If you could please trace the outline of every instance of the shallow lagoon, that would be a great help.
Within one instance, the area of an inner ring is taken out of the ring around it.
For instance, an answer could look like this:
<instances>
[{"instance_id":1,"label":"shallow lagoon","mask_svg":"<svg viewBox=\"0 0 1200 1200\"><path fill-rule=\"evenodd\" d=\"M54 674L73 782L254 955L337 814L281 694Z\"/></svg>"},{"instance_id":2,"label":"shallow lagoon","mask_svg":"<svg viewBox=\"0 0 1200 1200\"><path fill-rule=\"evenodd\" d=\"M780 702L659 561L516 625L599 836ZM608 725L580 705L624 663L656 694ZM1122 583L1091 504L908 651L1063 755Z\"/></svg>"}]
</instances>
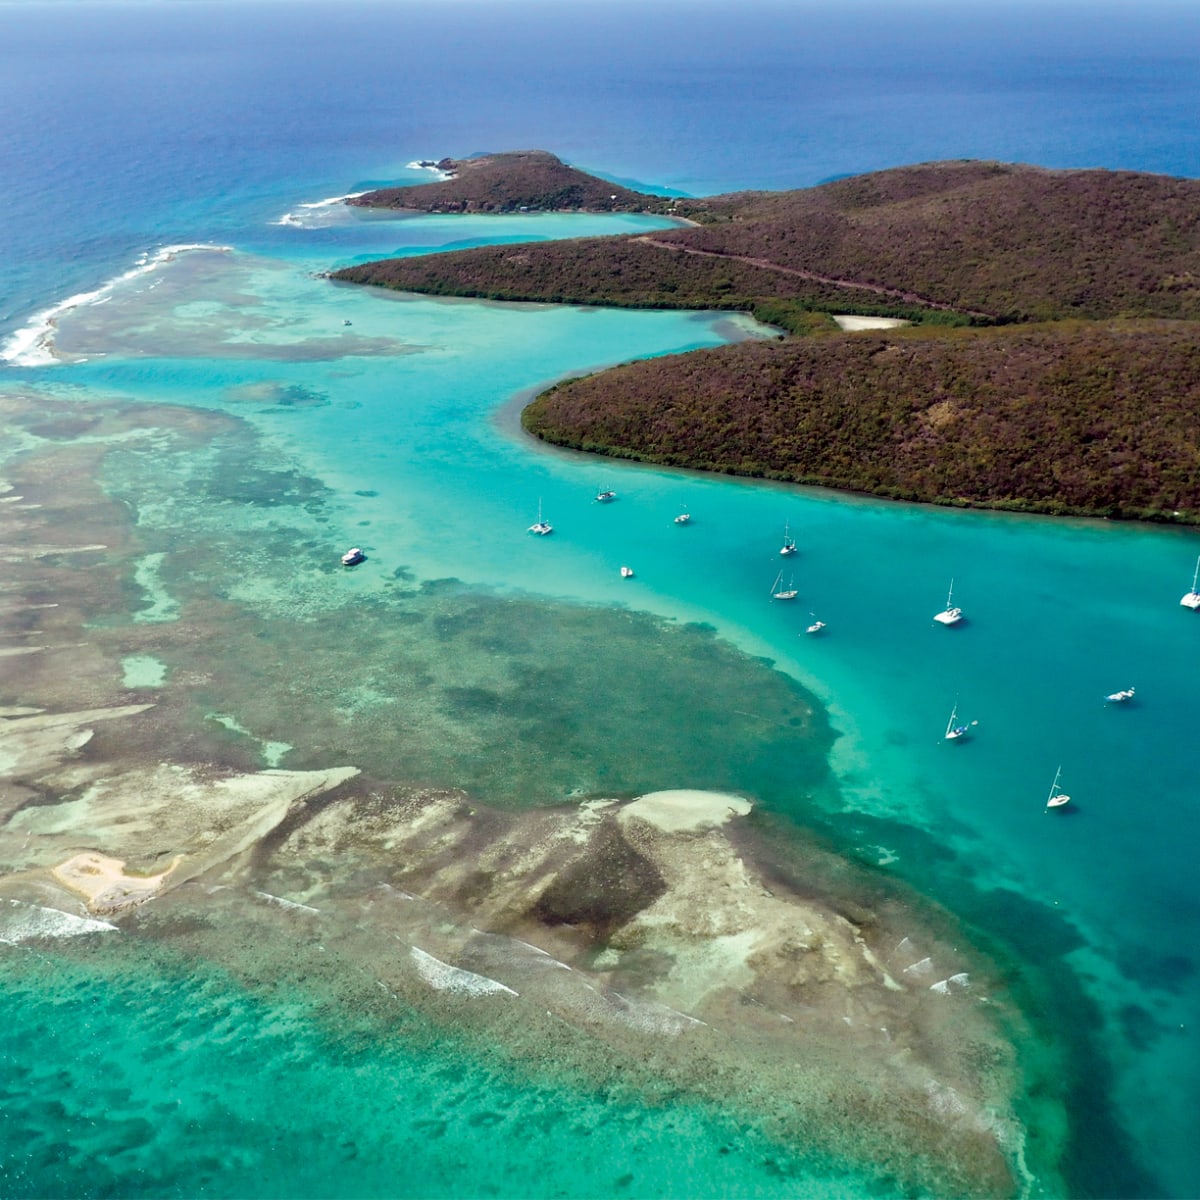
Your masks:
<instances>
[{"instance_id":1,"label":"shallow lagoon","mask_svg":"<svg viewBox=\"0 0 1200 1200\"><path fill-rule=\"evenodd\" d=\"M1199 628L1177 604L1193 558L1188 533L927 509L581 458L540 447L519 434L516 398L559 376L639 355L685 350L756 332L720 315L630 313L418 299L333 286L319 276L332 227L346 257L356 228L417 249L446 240L445 220L338 221L324 212L317 229L291 224L286 256L234 248L181 252L58 317L53 343L62 363L18 373L17 422L10 453L82 455L104 444L100 483L134 522L120 592L78 601L128 663L165 665L123 685L157 692L189 750L240 767L319 768L350 761L376 777L463 788L486 803L521 808L678 785L750 794L765 815L798 823L964 915L1002 956L1026 957L1035 979L1023 998L1067 997L1072 1014L1036 1013L1049 1040L1077 1089L1102 1088L1071 1164L1089 1190L1144 1190L1116 1131L1147 1147L1173 1128L1180 1156L1157 1164L1186 1191L1187 1104L1195 1076L1195 908L1187 896L1194 832L1184 720ZM761 1174L771 1154L740 1159L720 1190L767 1195L830 1174L810 1156ZM694 1167L673 1140L635 1191L694 1190ZM785 521L798 540L795 605L770 601ZM968 621L949 631L931 622L952 577ZM838 742L830 742L788 680L806 685L828 705ZM279 1009L248 996L237 1037L279 1020ZM523 232L596 231L590 219L522 218ZM940 736L951 705L976 725L966 745L946 746ZM1058 763L1075 801L1061 816L1042 811ZM149 448L136 434L138 405L175 432ZM28 1089L33 1065L16 1060L13 1089L54 1107L56 1088ZM197 969L169 956L143 964L155 982ZM211 1195L238 1191L239 1168L212 1166ZM468 1144L455 1140L455 1187L471 1191ZM483 219L455 232L474 242L512 227ZM366 549L367 563L344 572L336 558L351 543ZM1133 683L1138 702L1116 711L1101 696ZM283 1173L273 1185L279 1195L324 1185ZM267 1129L238 1162L272 1161ZM23 982L34 962L18 958L22 1011L40 1012ZM15 1194L36 1194L47 1179L36 1162ZM526 534L540 507L556 529L549 539ZM506 1195L534 1186L521 1172L493 1185ZM81 956L81 988L110 968ZM565 1189L595 1190L600 1176L584 1168ZM362 1195L391 1188L369 1172L357 1176ZM812 612L828 622L822 638L803 636ZM169 415L191 409L209 414L210 428ZM173 640L181 616L205 638ZM115 429L98 416L110 402L122 414ZM728 646L775 665L738 663ZM720 1143L719 1118L698 1140Z\"/></svg>"}]
</instances>

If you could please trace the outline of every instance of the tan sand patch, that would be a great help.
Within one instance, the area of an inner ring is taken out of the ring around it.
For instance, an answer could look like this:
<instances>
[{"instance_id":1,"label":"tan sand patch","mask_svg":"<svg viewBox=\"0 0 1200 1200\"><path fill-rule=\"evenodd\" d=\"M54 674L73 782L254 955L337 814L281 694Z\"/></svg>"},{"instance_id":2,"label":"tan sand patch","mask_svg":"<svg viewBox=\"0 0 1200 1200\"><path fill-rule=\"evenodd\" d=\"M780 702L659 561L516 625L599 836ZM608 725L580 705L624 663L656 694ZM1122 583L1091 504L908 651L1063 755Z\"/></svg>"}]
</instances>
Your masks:
<instances>
[{"instance_id":1,"label":"tan sand patch","mask_svg":"<svg viewBox=\"0 0 1200 1200\"><path fill-rule=\"evenodd\" d=\"M623 825L636 817L664 832L698 831L723 825L734 816L746 816L751 810L752 804L743 798L731 794L685 789L675 789L649 793L636 799L620 811L619 819Z\"/></svg>"}]
</instances>

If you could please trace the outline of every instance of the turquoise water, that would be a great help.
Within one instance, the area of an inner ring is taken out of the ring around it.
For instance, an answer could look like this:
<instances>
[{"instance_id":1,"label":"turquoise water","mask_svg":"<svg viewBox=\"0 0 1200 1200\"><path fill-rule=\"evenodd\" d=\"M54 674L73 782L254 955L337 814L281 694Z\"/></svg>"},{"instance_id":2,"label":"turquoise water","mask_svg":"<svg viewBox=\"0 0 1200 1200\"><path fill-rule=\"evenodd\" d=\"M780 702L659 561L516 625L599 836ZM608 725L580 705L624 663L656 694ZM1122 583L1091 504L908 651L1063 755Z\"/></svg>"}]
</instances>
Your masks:
<instances>
[{"instance_id":1,"label":"turquoise water","mask_svg":"<svg viewBox=\"0 0 1200 1200\"><path fill-rule=\"evenodd\" d=\"M864 861L877 863L965 915L1076 1003L1094 1004L1078 1054L1104 1054L1111 1117L1136 1146L1185 1145L1195 1068L1194 906L1188 897L1195 829L1184 724L1200 627L1176 601L1188 584L1195 539L1185 532L928 509L589 459L548 450L520 434L513 399L565 373L754 333L721 317L434 301L337 287L319 278L305 228L295 227L293 253L275 259L239 251L186 251L59 317L54 346L71 362L23 370L36 394L200 407L232 414L260 440L257 459L320 484L323 558L358 543L369 557L356 571L313 576L307 545L292 577L207 563L223 598L269 625L385 600L396 584L448 579L514 596L636 609L681 622L705 622L745 653L766 658L822 697L841 736L833 751L838 790L798 791L783 772L749 768L742 782L771 811L822 830ZM136 499L136 520L147 545L175 544L139 560L135 620L169 625L187 605L188 557L206 537L277 538L274 477L188 500L186 487L155 492L153 463L136 457L110 470L109 488ZM304 730L251 709L233 674L204 696L229 738L258 737L281 765L302 765ZM222 1014L190 1016L197 1052L171 1057L173 1071L217 1071L203 1030L236 1026L235 1041L268 1039L284 1008L249 997ZM228 1195L271 1152L257 1133L204 1187ZM270 1171L276 1194L322 1192L314 1158ZM168 1185L142 1165L115 1169L114 1186L154 1192ZM1045 815L1044 799L1059 763L1074 801L1063 815ZM948 746L940 737L952 704L975 725L966 745ZM951 581L968 620L951 630L932 623ZM775 1187L749 1168L711 1190L753 1194ZM489 1178L499 1194L526 1194L535 1184L516 1167ZM771 584L784 562L801 595L791 606L771 601ZM530 231L595 230L604 221L529 218ZM364 1070L423 1076L430 1060L387 1065L365 1050ZM367 1114L339 1104L338 1126L355 1139L374 1124ZM660 1146L668 1183L640 1178L642 1194L669 1194L680 1165ZM1164 1178L1187 1179L1189 1154L1156 1154ZM355 1167L353 1188L366 1195L393 1190L389 1181ZM319 1039L288 1051L308 1071L328 1053ZM141 1137L158 1156L174 1137L130 1118ZM573 780L545 775L543 802L569 798ZM1121 709L1102 704L1105 692L1135 684L1137 702ZM393 222L392 239L424 240L420 219ZM289 1092L287 1066L271 1067L262 1093ZM451 753L441 761L447 784L475 775ZM595 1167L571 1175L581 1194L603 1186ZM148 1053L136 1039L116 1055L129 1071ZM526 533L540 508L556 528L548 539ZM785 522L800 544L794 560L779 557ZM470 1173L453 1175L460 1195L487 1191ZM33 1161L26 1194L36 1194L47 1159ZM468 231L475 240L508 225L480 220ZM819 639L802 633L814 612L828 623ZM162 1040L158 1027L139 1018L137 1038ZM737 786L737 778L648 781ZM117 1020L107 993L93 1021ZM680 695L681 712L703 704L703 695ZM470 1143L455 1145L456 1162L471 1163ZM302 682L305 662L291 661L287 675ZM594 501L602 487L619 493L609 505ZM19 1090L30 1068L15 1054ZM1081 1130L1082 1154L1099 1154Z\"/></svg>"},{"instance_id":2,"label":"turquoise water","mask_svg":"<svg viewBox=\"0 0 1200 1200\"><path fill-rule=\"evenodd\" d=\"M127 6L0 5L0 107L5 119L0 326L11 354L0 375L0 477L44 461L46 495L98 473L117 514L74 518L89 544L131 523L133 543L112 542L110 581L87 558L37 599L80 614L97 657L45 667L0 656L5 705L30 687L67 705L111 703L122 687L158 704L179 745L129 738L128 751L254 768L361 764L371 777L456 788L507 811L680 785L745 791L786 846L798 827L963 917L1037 1027L1023 1051L1066 1089L1072 1126L1062 1170L1072 1196L1200 1194L1193 1116L1199 1100L1195 765L1188 728L1200 627L1180 605L1199 550L1194 532L950 511L585 459L532 444L518 432L520 398L564 374L754 334L730 318L430 301L331 286L320 272L381 254L640 229L639 218L387 219L303 204L399 178L412 157L540 144L612 175L689 191L791 186L908 161L964 156L1197 174L1192 8L1054 5L992 6L748 5L732 28L727 8L607 6L446 6L319 5ZM891 1195L903 1184L849 1170L856 1127L833 1164L803 1139L780 1142L755 1102L714 1104L619 1082L624 1065L497 1021L480 1032L466 1009L407 1011L360 972L377 945L328 969L325 930L240 922L235 903L182 889L112 934L0 944L0 1191L7 1195ZM769 601L785 522L799 539L794 606ZM968 620L953 630L932 623L951 582ZM54 305L60 362L39 364L37 340ZM1043 803L1059 764L1073 804L1049 817ZM826 727L793 683L821 698L837 735L825 775ZM974 735L955 747L940 736L954 704ZM532 28L546 49L543 72L528 69ZM31 842L16 820L5 871ZM369 556L353 573L335 561L352 544ZM544 540L526 534L540 508L556 529ZM147 261L166 245L226 246ZM1104 694L1133 685L1134 704L1106 708ZM828 623L820 639L802 635L813 613Z\"/></svg>"}]
</instances>

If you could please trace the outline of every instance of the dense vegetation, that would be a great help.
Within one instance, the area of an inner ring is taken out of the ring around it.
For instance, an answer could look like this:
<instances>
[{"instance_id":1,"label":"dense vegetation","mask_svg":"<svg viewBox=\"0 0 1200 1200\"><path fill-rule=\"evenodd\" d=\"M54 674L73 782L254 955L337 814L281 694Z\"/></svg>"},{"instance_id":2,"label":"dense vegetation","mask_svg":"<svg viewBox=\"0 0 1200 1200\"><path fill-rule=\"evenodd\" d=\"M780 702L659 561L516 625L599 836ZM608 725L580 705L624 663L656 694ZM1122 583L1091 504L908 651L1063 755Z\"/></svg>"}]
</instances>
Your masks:
<instances>
[{"instance_id":1,"label":"dense vegetation","mask_svg":"<svg viewBox=\"0 0 1200 1200\"><path fill-rule=\"evenodd\" d=\"M525 245L519 253L493 247L441 256L435 264L409 258L351 268L336 277L415 290L441 289L458 294L655 306L739 298L800 298L817 309L840 305L948 308L999 322L1129 316L1200 319L1200 182L1127 172L1053 170L971 161L900 168L791 193L753 193L675 202L674 212L703 224L642 236ZM505 197L502 155L488 161L489 178ZM443 184L400 190L435 195Z\"/></svg>"},{"instance_id":2,"label":"dense vegetation","mask_svg":"<svg viewBox=\"0 0 1200 1200\"><path fill-rule=\"evenodd\" d=\"M632 365L556 387L527 410L526 426L539 437L586 450L938 502L1200 522L1200 182L1126 172L1061 171L982 161L916 165L787 193L752 192L660 203L692 224L649 234L485 248L347 267L333 278L433 294L640 307L743 310L802 339L780 339ZM882 334L837 334L828 313L900 315L927 328ZM509 185L526 198L529 168L521 162ZM489 177L504 197L504 163Z\"/></svg>"},{"instance_id":3,"label":"dense vegetation","mask_svg":"<svg viewBox=\"0 0 1200 1200\"><path fill-rule=\"evenodd\" d=\"M774 343L752 342L627 365L552 388L524 411L525 428L560 445L654 462L859 490L879 495L954 504L1151 519L1200 520L1200 339L1187 323L1120 323L950 331L939 335L903 330Z\"/></svg>"},{"instance_id":4,"label":"dense vegetation","mask_svg":"<svg viewBox=\"0 0 1200 1200\"><path fill-rule=\"evenodd\" d=\"M841 287L746 262L677 252L645 237L608 237L546 243L482 247L450 254L378 261L336 271L334 279L423 293L510 301L533 300L546 302L648 308L720 309L750 312L762 321L798 333L812 331L814 312L862 313L924 319L955 320L954 315L926 309L913 301L852 287Z\"/></svg>"},{"instance_id":5,"label":"dense vegetation","mask_svg":"<svg viewBox=\"0 0 1200 1200\"><path fill-rule=\"evenodd\" d=\"M666 211L671 205L670 199L637 192L569 167L551 153L536 150L504 153L463 160L441 159L435 166L451 177L431 183L374 190L347 201L354 206L380 208L404 208L430 212L495 212L585 210L626 211Z\"/></svg>"}]
</instances>

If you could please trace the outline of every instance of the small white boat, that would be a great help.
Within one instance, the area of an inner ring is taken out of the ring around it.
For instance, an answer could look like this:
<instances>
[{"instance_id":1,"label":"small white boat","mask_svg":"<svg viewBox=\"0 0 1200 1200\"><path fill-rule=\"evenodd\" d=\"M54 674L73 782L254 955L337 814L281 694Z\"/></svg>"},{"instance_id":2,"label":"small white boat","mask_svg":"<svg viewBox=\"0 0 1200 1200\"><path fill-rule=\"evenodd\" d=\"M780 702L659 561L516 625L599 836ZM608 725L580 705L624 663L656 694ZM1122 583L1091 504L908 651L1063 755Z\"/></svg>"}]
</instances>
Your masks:
<instances>
[{"instance_id":1,"label":"small white boat","mask_svg":"<svg viewBox=\"0 0 1200 1200\"><path fill-rule=\"evenodd\" d=\"M971 725L957 722L957 704L955 704L948 720L944 736L946 741L962 741L969 735Z\"/></svg>"},{"instance_id":2,"label":"small white boat","mask_svg":"<svg viewBox=\"0 0 1200 1200\"><path fill-rule=\"evenodd\" d=\"M552 525L543 519L541 499L539 500L538 517L537 521L528 528L528 532L541 536L544 536L552 533L553 529Z\"/></svg>"},{"instance_id":3,"label":"small white boat","mask_svg":"<svg viewBox=\"0 0 1200 1200\"><path fill-rule=\"evenodd\" d=\"M1059 766L1047 799L1046 806L1046 810L1063 806L1070 802L1071 797L1062 791L1059 784L1061 773L1061 766Z\"/></svg>"},{"instance_id":4,"label":"small white boat","mask_svg":"<svg viewBox=\"0 0 1200 1200\"><path fill-rule=\"evenodd\" d=\"M620 571L621 577L626 579L634 577L634 573L633 569L627 566L621 566Z\"/></svg>"},{"instance_id":5,"label":"small white boat","mask_svg":"<svg viewBox=\"0 0 1200 1200\"><path fill-rule=\"evenodd\" d=\"M341 556L341 564L348 567L354 566L364 561L366 557L362 549L357 547L353 547Z\"/></svg>"},{"instance_id":6,"label":"small white boat","mask_svg":"<svg viewBox=\"0 0 1200 1200\"><path fill-rule=\"evenodd\" d=\"M691 520L691 515L687 512L682 512L674 518L674 523L678 525L683 525L688 524Z\"/></svg>"},{"instance_id":7,"label":"small white boat","mask_svg":"<svg viewBox=\"0 0 1200 1200\"><path fill-rule=\"evenodd\" d=\"M595 497L596 502L601 503L607 503L616 499L617 495L615 491L606 489L597 493Z\"/></svg>"},{"instance_id":8,"label":"small white boat","mask_svg":"<svg viewBox=\"0 0 1200 1200\"><path fill-rule=\"evenodd\" d=\"M815 618L815 614L809 613L815 619L806 627L805 634L814 635L821 633L826 627L826 622Z\"/></svg>"},{"instance_id":9,"label":"small white boat","mask_svg":"<svg viewBox=\"0 0 1200 1200\"><path fill-rule=\"evenodd\" d=\"M1198 581L1200 581L1200 557L1198 557L1192 583L1191 590L1182 597L1180 601L1181 606L1186 607L1194 611L1200 609L1200 591L1197 590Z\"/></svg>"},{"instance_id":10,"label":"small white boat","mask_svg":"<svg viewBox=\"0 0 1200 1200\"><path fill-rule=\"evenodd\" d=\"M952 578L945 609L934 615L933 620L944 625L949 626L959 623L963 618L962 609L952 604L954 582Z\"/></svg>"},{"instance_id":11,"label":"small white boat","mask_svg":"<svg viewBox=\"0 0 1200 1200\"><path fill-rule=\"evenodd\" d=\"M798 597L798 592L794 587L794 578L790 579L786 589L782 585L782 570L777 577L771 588L771 595L773 599L787 601L793 600Z\"/></svg>"},{"instance_id":12,"label":"small white boat","mask_svg":"<svg viewBox=\"0 0 1200 1200\"><path fill-rule=\"evenodd\" d=\"M1125 703L1133 699L1135 694L1135 689L1130 687L1107 695L1104 698L1106 703Z\"/></svg>"},{"instance_id":13,"label":"small white boat","mask_svg":"<svg viewBox=\"0 0 1200 1200\"><path fill-rule=\"evenodd\" d=\"M797 553L796 541L794 537L790 536L788 523L785 520L785 528L782 546L779 553L783 556L790 556Z\"/></svg>"}]
</instances>

